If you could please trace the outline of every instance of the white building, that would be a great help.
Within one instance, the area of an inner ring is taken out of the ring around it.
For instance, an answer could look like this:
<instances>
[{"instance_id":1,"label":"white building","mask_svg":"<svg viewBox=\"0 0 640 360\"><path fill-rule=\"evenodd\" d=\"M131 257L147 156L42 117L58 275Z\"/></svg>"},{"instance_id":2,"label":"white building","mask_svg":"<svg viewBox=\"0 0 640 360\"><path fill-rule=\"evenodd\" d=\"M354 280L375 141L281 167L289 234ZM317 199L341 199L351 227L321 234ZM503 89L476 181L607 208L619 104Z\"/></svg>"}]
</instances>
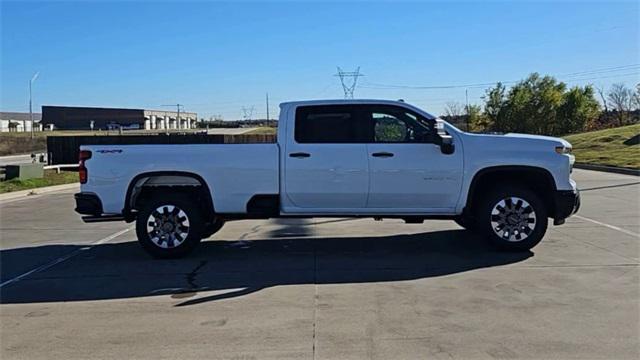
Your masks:
<instances>
[{"instance_id":1,"label":"white building","mask_svg":"<svg viewBox=\"0 0 640 360\"><path fill-rule=\"evenodd\" d=\"M58 130L120 129L141 130L180 130L196 128L197 118L197 113L157 110L110 108L55 106L44 105L42 109L42 122L48 126L51 125Z\"/></svg>"},{"instance_id":2,"label":"white building","mask_svg":"<svg viewBox=\"0 0 640 360\"><path fill-rule=\"evenodd\" d=\"M0 112L0 132L18 132L31 131L31 121L29 113L21 112ZM35 125L34 131L40 131L41 129L40 121L41 121L41 113L33 113L33 118Z\"/></svg>"}]
</instances>

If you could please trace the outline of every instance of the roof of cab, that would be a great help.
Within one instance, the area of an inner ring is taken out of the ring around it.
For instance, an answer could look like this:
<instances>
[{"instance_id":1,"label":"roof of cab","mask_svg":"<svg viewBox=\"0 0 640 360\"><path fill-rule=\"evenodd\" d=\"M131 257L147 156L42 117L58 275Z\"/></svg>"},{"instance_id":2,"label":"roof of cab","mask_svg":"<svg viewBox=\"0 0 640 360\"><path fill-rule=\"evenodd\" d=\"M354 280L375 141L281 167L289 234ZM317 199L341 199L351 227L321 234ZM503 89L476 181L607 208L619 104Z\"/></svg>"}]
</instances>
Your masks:
<instances>
[{"instance_id":1,"label":"roof of cab","mask_svg":"<svg viewBox=\"0 0 640 360\"><path fill-rule=\"evenodd\" d=\"M407 104L403 101L396 100L374 99L322 99L318 100L306 100L283 102L282 101L281 106L293 106L316 105L325 105L338 104L342 105L349 104L395 104L393 105L402 104Z\"/></svg>"},{"instance_id":2,"label":"roof of cab","mask_svg":"<svg viewBox=\"0 0 640 360\"><path fill-rule=\"evenodd\" d=\"M361 104L369 104L392 105L398 105L407 108L412 109L417 112L428 116L435 119L437 117L415 106L400 100L371 99L326 99L322 100L307 100L283 102L279 105L282 107L295 107L302 106L325 105L338 105Z\"/></svg>"}]
</instances>

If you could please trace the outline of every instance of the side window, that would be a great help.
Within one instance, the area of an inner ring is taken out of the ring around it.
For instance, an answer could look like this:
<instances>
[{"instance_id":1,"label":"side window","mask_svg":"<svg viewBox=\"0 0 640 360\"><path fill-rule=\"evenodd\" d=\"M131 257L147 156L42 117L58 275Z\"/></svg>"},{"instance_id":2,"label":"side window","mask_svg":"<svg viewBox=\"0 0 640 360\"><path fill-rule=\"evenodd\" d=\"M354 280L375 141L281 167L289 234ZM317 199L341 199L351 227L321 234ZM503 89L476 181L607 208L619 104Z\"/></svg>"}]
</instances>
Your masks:
<instances>
[{"instance_id":1,"label":"side window","mask_svg":"<svg viewBox=\"0 0 640 360\"><path fill-rule=\"evenodd\" d=\"M392 107L385 107L378 109L373 109L368 112L373 128L373 132L374 142L385 143L413 143L425 141L426 137L430 130L426 120L419 118L419 116L400 108Z\"/></svg>"},{"instance_id":2,"label":"side window","mask_svg":"<svg viewBox=\"0 0 640 360\"><path fill-rule=\"evenodd\" d=\"M392 115L372 112L372 118L374 122L374 142L405 142L410 141L413 133L412 129L403 121Z\"/></svg>"},{"instance_id":3,"label":"side window","mask_svg":"<svg viewBox=\"0 0 640 360\"><path fill-rule=\"evenodd\" d=\"M299 143L363 143L363 130L358 121L354 107L341 105L333 106L313 106L299 107L296 111L294 140Z\"/></svg>"}]
</instances>

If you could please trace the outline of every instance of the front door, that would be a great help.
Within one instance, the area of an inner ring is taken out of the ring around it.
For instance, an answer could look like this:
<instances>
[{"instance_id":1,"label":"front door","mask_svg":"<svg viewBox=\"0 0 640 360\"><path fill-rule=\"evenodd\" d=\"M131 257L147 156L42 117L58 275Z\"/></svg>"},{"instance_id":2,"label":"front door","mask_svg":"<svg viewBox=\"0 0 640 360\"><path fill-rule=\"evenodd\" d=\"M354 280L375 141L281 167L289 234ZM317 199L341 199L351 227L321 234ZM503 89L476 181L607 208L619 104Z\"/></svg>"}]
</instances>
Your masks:
<instances>
[{"instance_id":1,"label":"front door","mask_svg":"<svg viewBox=\"0 0 640 360\"><path fill-rule=\"evenodd\" d=\"M381 209L390 208L407 212L449 213L454 211L460 192L463 166L462 153L460 147L451 155L443 155L438 145L426 142L428 132L433 130L421 116L401 107L391 106L368 107L363 115L373 127L373 140L367 144L367 153L370 175L370 191L367 205L368 209Z\"/></svg>"},{"instance_id":2,"label":"front door","mask_svg":"<svg viewBox=\"0 0 640 360\"><path fill-rule=\"evenodd\" d=\"M361 209L366 207L369 177L367 156L367 145L365 144L356 108L348 105L303 106L296 109L294 128L289 135L284 156L284 191L287 197L284 206L293 205L284 209L288 212L312 212L316 209L323 212L348 213L355 209Z\"/></svg>"}]
</instances>

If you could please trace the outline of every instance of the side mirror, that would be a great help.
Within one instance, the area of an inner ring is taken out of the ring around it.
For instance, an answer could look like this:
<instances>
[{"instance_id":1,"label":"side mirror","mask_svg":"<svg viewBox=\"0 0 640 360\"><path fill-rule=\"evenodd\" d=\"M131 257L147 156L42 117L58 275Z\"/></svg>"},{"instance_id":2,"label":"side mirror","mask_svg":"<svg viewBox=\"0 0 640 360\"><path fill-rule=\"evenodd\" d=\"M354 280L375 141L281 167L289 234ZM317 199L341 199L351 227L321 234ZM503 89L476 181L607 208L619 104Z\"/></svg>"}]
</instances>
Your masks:
<instances>
[{"instance_id":1,"label":"side mirror","mask_svg":"<svg viewBox=\"0 0 640 360\"><path fill-rule=\"evenodd\" d=\"M453 138L449 135L442 135L440 136L441 140L440 144L441 152L446 155L453 154L455 150L455 147L453 143Z\"/></svg>"}]
</instances>

